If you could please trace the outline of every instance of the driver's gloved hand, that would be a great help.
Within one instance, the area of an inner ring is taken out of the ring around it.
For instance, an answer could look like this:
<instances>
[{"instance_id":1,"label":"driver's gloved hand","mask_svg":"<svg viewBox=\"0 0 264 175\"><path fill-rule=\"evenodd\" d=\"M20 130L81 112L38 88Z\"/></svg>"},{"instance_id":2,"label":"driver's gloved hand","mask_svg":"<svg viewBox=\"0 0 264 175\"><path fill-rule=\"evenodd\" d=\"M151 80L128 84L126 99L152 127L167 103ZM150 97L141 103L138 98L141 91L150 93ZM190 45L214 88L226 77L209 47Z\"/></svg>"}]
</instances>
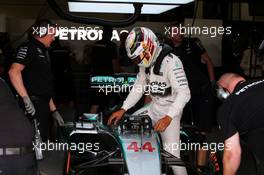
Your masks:
<instances>
[{"instance_id":1,"label":"driver's gloved hand","mask_svg":"<svg viewBox=\"0 0 264 175\"><path fill-rule=\"evenodd\" d=\"M31 100L28 96L24 96L26 97L22 97L25 107L25 109L27 113L28 114L33 117L35 115L36 111L34 106Z\"/></svg>"},{"instance_id":2,"label":"driver's gloved hand","mask_svg":"<svg viewBox=\"0 0 264 175\"><path fill-rule=\"evenodd\" d=\"M53 111L51 115L52 115L52 118L56 121L59 126L60 126L64 125L64 121L62 117L58 111L56 110L54 111Z\"/></svg>"},{"instance_id":3,"label":"driver's gloved hand","mask_svg":"<svg viewBox=\"0 0 264 175\"><path fill-rule=\"evenodd\" d=\"M127 110L125 110L121 108L122 109L120 109L117 111L113 113L112 114L109 119L107 124L110 125L114 123L116 125L117 124L120 119L121 121L121 119L126 111Z\"/></svg>"}]
</instances>

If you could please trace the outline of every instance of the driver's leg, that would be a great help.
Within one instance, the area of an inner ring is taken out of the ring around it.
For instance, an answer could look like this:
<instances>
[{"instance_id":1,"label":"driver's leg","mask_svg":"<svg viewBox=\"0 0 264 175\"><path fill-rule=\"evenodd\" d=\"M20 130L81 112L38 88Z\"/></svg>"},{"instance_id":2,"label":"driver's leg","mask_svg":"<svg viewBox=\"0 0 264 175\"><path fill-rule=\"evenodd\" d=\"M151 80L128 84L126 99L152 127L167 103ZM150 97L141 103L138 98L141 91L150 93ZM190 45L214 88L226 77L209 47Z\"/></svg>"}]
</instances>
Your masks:
<instances>
[{"instance_id":1,"label":"driver's leg","mask_svg":"<svg viewBox=\"0 0 264 175\"><path fill-rule=\"evenodd\" d=\"M174 118L164 132L160 132L161 137L162 139L163 147L166 151L170 153L176 157L180 158L180 120L176 118ZM185 167L181 166L174 166L172 167L174 175L187 175L187 172Z\"/></svg>"},{"instance_id":2,"label":"driver's leg","mask_svg":"<svg viewBox=\"0 0 264 175\"><path fill-rule=\"evenodd\" d=\"M167 127L165 131L160 133L161 135L163 146L164 149L176 157L179 157L180 159L180 149L177 149L177 145L180 146L180 120L175 118L175 119L172 120L171 124ZM151 104L148 104L136 111L133 115L148 115L152 118L153 122L155 122L159 119L154 117L156 116L160 116L160 114L152 113L155 112L150 110ZM174 175L187 175L187 172L185 167L179 166L174 166L172 167ZM168 147L171 149L166 149L166 147ZM176 148L175 150L173 149Z\"/></svg>"}]
</instances>

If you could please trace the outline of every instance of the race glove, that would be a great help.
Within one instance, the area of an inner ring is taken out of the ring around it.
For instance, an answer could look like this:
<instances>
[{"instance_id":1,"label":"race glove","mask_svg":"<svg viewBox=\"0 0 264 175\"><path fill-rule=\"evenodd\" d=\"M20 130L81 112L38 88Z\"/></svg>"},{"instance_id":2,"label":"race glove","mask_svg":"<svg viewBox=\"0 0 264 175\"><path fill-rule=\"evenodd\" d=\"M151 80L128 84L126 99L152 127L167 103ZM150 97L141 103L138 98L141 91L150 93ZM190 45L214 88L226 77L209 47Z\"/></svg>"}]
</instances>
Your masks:
<instances>
[{"instance_id":1,"label":"race glove","mask_svg":"<svg viewBox=\"0 0 264 175\"><path fill-rule=\"evenodd\" d=\"M64 125L64 121L62 117L58 111L56 110L52 112L52 117L58 124L60 126Z\"/></svg>"},{"instance_id":2,"label":"race glove","mask_svg":"<svg viewBox=\"0 0 264 175\"><path fill-rule=\"evenodd\" d=\"M23 97L23 100L27 114L32 115L30 116L34 116L36 112L35 108L32 102L28 96L24 96L26 97Z\"/></svg>"}]
</instances>

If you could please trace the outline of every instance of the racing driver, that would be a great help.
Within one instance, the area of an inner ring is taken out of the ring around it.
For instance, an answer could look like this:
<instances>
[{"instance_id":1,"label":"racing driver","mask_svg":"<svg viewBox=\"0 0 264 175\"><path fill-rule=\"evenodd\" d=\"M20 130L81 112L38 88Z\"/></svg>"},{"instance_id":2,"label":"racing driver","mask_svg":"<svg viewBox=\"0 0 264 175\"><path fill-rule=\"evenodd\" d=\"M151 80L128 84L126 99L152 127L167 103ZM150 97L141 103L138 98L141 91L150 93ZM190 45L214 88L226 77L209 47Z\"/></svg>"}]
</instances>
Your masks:
<instances>
[{"instance_id":1,"label":"racing driver","mask_svg":"<svg viewBox=\"0 0 264 175\"><path fill-rule=\"evenodd\" d=\"M144 93L148 92L151 98L151 102L133 114L138 115L144 114L150 116L154 124L154 130L160 132L164 149L180 159L180 132L180 121L183 109L185 105L190 99L190 91L184 70L181 62L179 58L171 53L172 49L168 46L160 44L157 37L155 35L150 29L143 27L134 27L126 39L126 49L128 57L136 64L139 66L139 72L136 80L128 96L120 109L111 115L108 121L108 125L115 123L115 124L121 119L125 112L136 104L140 100ZM186 167L173 166L172 168L175 175L187 175ZM174 149L176 145L178 149Z\"/></svg>"}]
</instances>

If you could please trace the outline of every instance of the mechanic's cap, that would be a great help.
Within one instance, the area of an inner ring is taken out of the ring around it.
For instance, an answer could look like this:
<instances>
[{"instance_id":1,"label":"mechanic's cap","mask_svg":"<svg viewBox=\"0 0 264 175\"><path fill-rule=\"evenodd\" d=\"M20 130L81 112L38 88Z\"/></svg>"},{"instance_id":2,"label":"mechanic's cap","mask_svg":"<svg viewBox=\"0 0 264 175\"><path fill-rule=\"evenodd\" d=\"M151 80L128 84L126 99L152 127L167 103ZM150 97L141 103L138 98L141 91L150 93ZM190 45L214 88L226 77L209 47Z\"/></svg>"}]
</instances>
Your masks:
<instances>
[{"instance_id":1,"label":"mechanic's cap","mask_svg":"<svg viewBox=\"0 0 264 175\"><path fill-rule=\"evenodd\" d=\"M125 44L128 57L136 64L138 64L138 66L146 67L150 67L155 61L156 53L158 46L159 48L159 43L158 39L154 33L149 29L145 27L136 27L131 30L126 40L126 44Z\"/></svg>"},{"instance_id":2,"label":"mechanic's cap","mask_svg":"<svg viewBox=\"0 0 264 175\"><path fill-rule=\"evenodd\" d=\"M43 37L47 35L50 31L49 29L51 28L56 28L58 26L50 20L48 19L41 19L37 21L32 25L32 26L29 34L32 36L36 36ZM55 29L51 32L56 32L56 30Z\"/></svg>"}]
</instances>

